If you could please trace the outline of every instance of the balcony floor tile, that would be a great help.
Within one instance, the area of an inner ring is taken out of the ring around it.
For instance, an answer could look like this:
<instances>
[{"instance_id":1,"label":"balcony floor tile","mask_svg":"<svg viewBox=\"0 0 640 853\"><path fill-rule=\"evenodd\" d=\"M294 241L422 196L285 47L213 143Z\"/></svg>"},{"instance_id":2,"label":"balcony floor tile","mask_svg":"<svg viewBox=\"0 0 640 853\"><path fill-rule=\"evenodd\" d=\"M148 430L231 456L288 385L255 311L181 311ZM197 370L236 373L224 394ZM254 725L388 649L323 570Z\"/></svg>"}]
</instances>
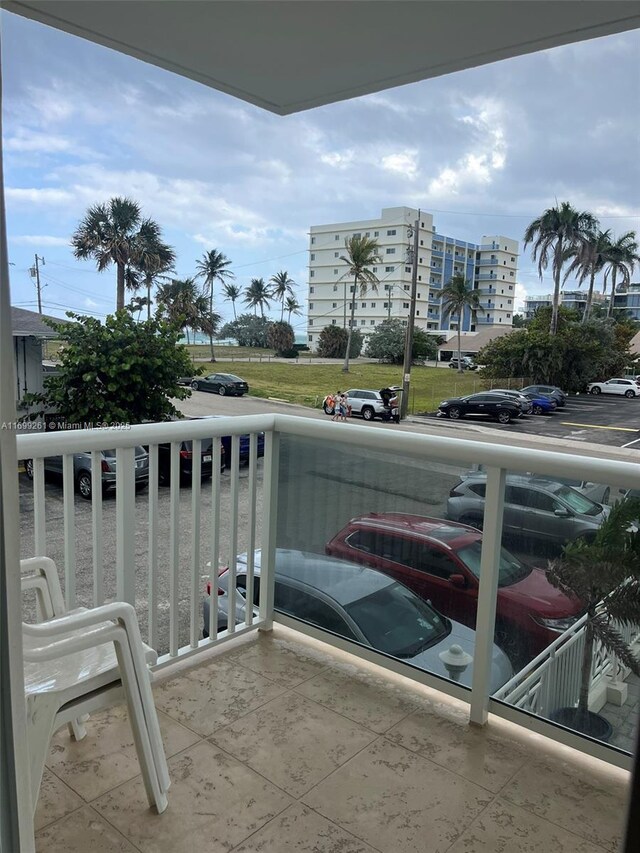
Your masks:
<instances>
[{"instance_id":1,"label":"balcony floor tile","mask_svg":"<svg viewBox=\"0 0 640 853\"><path fill-rule=\"evenodd\" d=\"M494 718L484 729L469 728L464 705L277 626L272 635L243 638L203 660L184 661L184 669L154 687L170 768L169 806L162 816L149 807L122 707L92 717L87 724L87 737L79 743L70 742L66 727L54 737L37 810L37 850L45 853L232 853L494 853L612 853L618 845L623 823L629 774L591 760Z\"/></svg>"}]
</instances>

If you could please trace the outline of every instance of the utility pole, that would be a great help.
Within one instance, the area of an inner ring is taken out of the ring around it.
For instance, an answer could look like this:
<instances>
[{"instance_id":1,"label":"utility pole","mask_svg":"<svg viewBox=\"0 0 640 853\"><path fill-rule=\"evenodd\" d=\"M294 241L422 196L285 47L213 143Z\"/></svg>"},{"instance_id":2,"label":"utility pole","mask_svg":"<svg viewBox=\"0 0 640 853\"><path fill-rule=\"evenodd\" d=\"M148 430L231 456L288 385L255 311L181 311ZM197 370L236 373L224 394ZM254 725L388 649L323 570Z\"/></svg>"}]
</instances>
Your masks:
<instances>
[{"instance_id":1,"label":"utility pole","mask_svg":"<svg viewBox=\"0 0 640 853\"><path fill-rule=\"evenodd\" d=\"M31 268L30 273L32 277L35 277L36 281L36 285L38 305L38 313L42 315L41 286L40 280L39 261L41 262L44 267L45 261L44 257L40 257L35 253L35 266Z\"/></svg>"},{"instance_id":2,"label":"utility pole","mask_svg":"<svg viewBox=\"0 0 640 853\"><path fill-rule=\"evenodd\" d=\"M410 309L407 324L403 369L403 391L401 401L400 415L401 419L406 418L408 407L410 383L410 375L412 360L412 354L416 305L418 254L420 222L420 208L418 213L413 232L412 269Z\"/></svg>"}]
</instances>

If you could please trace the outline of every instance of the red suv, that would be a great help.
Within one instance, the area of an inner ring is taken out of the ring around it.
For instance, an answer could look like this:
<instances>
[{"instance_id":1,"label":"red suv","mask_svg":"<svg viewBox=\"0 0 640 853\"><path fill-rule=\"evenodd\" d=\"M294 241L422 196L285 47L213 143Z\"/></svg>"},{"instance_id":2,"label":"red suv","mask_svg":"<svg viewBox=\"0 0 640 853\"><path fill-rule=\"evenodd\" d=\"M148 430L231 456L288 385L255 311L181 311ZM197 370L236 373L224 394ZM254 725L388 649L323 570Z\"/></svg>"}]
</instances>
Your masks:
<instances>
[{"instance_id":1,"label":"red suv","mask_svg":"<svg viewBox=\"0 0 640 853\"><path fill-rule=\"evenodd\" d=\"M373 513L352 519L324 548L329 555L375 568L397 579L433 605L440 613L475 629L480 567L482 533L474 528L455 522L401 513ZM520 665L537 655L579 618L583 611L581 602L570 598L550 584L544 571L524 564L505 549L501 549L496 621L496 641L512 659L512 663Z\"/></svg>"}]
</instances>

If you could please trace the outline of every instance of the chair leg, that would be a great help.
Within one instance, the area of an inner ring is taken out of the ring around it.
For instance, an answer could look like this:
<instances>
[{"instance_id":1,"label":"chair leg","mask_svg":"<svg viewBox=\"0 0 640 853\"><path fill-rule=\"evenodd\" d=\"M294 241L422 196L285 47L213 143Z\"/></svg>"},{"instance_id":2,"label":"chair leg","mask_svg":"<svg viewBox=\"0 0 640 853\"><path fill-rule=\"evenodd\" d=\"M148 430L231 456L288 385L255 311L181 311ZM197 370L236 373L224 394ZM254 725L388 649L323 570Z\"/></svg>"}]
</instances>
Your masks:
<instances>
[{"instance_id":1,"label":"chair leg","mask_svg":"<svg viewBox=\"0 0 640 853\"><path fill-rule=\"evenodd\" d=\"M83 723L83 717L88 717L88 715L84 715L68 723L68 728L70 736L77 741L83 740L87 733L86 729Z\"/></svg>"},{"instance_id":2,"label":"chair leg","mask_svg":"<svg viewBox=\"0 0 640 853\"><path fill-rule=\"evenodd\" d=\"M55 716L58 709L58 701L45 694L27 696L26 707L28 742L27 746L29 758L31 795L33 813L35 814L45 764L54 727Z\"/></svg>"},{"instance_id":3,"label":"chair leg","mask_svg":"<svg viewBox=\"0 0 640 853\"><path fill-rule=\"evenodd\" d=\"M127 634L122 629L122 640L116 640L115 645L135 743L149 804L154 805L159 815L167 808L168 802L166 792L168 785L163 784L162 763L158 761L158 754L150 737L149 729L151 721L148 709L143 707L143 701L138 688L138 679L130 652ZM153 716L157 724L157 716L153 707ZM162 750L162 760L164 761L164 750Z\"/></svg>"}]
</instances>

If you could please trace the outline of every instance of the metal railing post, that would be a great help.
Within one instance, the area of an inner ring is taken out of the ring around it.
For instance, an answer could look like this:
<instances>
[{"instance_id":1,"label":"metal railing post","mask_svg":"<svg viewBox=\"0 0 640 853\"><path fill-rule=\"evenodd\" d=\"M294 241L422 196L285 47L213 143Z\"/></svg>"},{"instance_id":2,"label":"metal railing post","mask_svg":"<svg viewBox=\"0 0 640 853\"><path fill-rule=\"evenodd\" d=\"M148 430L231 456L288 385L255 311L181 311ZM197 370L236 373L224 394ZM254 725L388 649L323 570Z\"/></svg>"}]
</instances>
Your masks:
<instances>
[{"instance_id":1,"label":"metal railing post","mask_svg":"<svg viewBox=\"0 0 640 853\"><path fill-rule=\"evenodd\" d=\"M280 433L274 430L265 435L265 446L263 492L263 504L264 508L262 538L260 578L260 599L259 616L262 623L259 630L270 631L273 627L273 619L275 584L276 535L277 529L280 444Z\"/></svg>"},{"instance_id":2,"label":"metal railing post","mask_svg":"<svg viewBox=\"0 0 640 853\"><path fill-rule=\"evenodd\" d=\"M488 467L484 516L479 588L476 622L476 633L471 700L470 705L470 723L483 725L487 722L490 691L492 658L494 641L495 621L503 519L504 495L506 472L503 468Z\"/></svg>"},{"instance_id":3,"label":"metal railing post","mask_svg":"<svg viewBox=\"0 0 640 853\"><path fill-rule=\"evenodd\" d=\"M135 447L116 448L116 530L117 534L116 551L116 594L118 600L135 605L135 588L136 584L135 555ZM92 484L94 489L101 489L101 480Z\"/></svg>"}]
</instances>

